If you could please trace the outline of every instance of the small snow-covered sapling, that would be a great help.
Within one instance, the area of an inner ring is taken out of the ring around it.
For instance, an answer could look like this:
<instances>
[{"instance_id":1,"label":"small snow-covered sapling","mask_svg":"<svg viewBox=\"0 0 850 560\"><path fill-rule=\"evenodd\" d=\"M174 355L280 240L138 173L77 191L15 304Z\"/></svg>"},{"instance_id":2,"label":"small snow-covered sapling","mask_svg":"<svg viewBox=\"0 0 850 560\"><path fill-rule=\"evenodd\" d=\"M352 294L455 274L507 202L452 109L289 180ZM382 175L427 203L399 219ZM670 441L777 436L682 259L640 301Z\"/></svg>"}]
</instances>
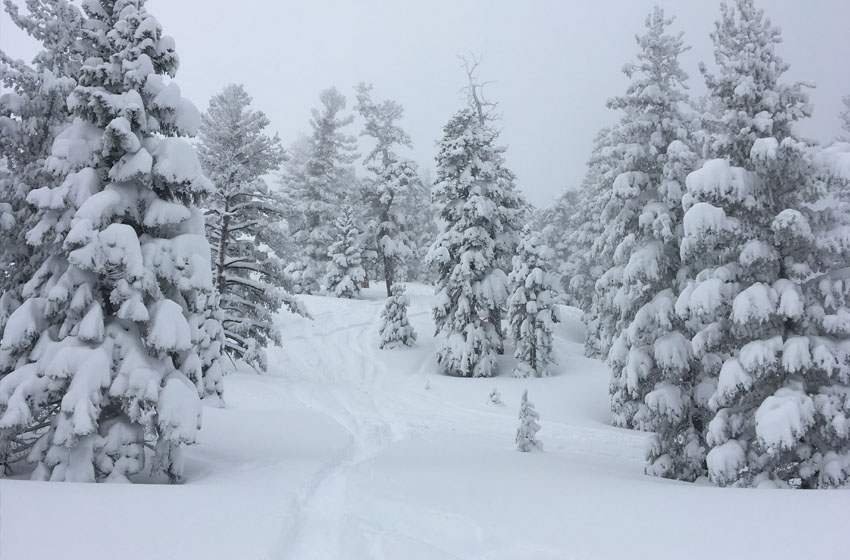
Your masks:
<instances>
[{"instance_id":1,"label":"small snow-covered sapling","mask_svg":"<svg viewBox=\"0 0 850 560\"><path fill-rule=\"evenodd\" d=\"M380 331L380 348L394 348L400 346L413 346L417 336L408 319L407 312L409 301L405 293L405 288L403 284L396 283L392 285L392 296L388 298L381 314L382 320Z\"/></svg>"},{"instance_id":2,"label":"small snow-covered sapling","mask_svg":"<svg viewBox=\"0 0 850 560\"><path fill-rule=\"evenodd\" d=\"M493 388L490 393L487 400L487 404L503 406L504 404L501 399L500 394L497 388Z\"/></svg>"},{"instance_id":3,"label":"small snow-covered sapling","mask_svg":"<svg viewBox=\"0 0 850 560\"><path fill-rule=\"evenodd\" d=\"M523 394L519 414L520 424L517 431L516 438L517 449L522 452L538 451L542 451L542 443L536 439L536 433L541 429L538 423L539 415L534 408L534 405L528 399L527 389Z\"/></svg>"}]
</instances>

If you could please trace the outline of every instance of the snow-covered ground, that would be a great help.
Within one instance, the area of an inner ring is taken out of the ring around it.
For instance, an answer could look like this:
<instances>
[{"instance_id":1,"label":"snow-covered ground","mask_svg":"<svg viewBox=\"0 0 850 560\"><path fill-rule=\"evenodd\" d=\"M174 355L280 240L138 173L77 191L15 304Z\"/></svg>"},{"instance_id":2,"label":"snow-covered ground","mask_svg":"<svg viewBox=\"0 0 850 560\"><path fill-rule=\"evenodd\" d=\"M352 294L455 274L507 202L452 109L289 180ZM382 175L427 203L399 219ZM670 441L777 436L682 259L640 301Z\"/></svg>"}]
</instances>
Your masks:
<instances>
[{"instance_id":1,"label":"snow-covered ground","mask_svg":"<svg viewBox=\"0 0 850 560\"><path fill-rule=\"evenodd\" d=\"M374 287L354 301L305 296L313 321L287 315L280 318L286 349L270 351L270 375L235 374L226 379L227 409L205 408L201 443L188 450L185 485L40 483L21 480L0 480L0 559L240 559L399 559L716 559L845 558L850 552L847 529L850 494L844 491L729 490L662 480L642 475L645 435L608 426L607 369L600 362L582 357L582 329L576 313L566 308L557 332L558 374L550 378L521 380L510 377L511 359L505 356L500 378L460 379L438 375L434 357L429 287L409 287L411 322L419 334L418 345L409 349L377 350L383 287ZM524 388L541 415L543 453L520 453L513 449L519 403ZM500 391L504 406L485 404L493 387Z\"/></svg>"}]
</instances>

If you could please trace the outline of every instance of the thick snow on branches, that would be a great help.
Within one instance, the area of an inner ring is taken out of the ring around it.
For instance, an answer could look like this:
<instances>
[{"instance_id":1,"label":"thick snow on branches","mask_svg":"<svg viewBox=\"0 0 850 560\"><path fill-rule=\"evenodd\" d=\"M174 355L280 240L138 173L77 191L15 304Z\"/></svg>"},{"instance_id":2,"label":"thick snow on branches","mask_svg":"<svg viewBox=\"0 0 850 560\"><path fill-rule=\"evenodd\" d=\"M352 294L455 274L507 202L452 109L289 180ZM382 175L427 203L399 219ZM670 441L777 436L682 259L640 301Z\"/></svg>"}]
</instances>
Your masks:
<instances>
[{"instance_id":1,"label":"thick snow on branches","mask_svg":"<svg viewBox=\"0 0 850 560\"><path fill-rule=\"evenodd\" d=\"M154 469L177 481L182 473L181 445L194 442L200 423L200 395L215 391L220 365L220 325L216 319L210 250L204 234L204 220L196 204L213 191L190 144L178 137L196 133L199 112L181 96L176 83L170 81L178 64L173 42L137 1L104 1L88 4L71 19L79 23L80 36L66 45L70 58L83 61L74 74L76 84L66 102L74 120L56 136L44 166L62 179L29 191L26 201L36 209L38 219L26 234L29 245L48 248L33 275L21 288L22 304L9 317L0 342L0 415L2 464L25 458L37 465L34 478L71 481L122 480L141 471L150 459ZM149 459L146 445L155 451Z\"/></svg>"},{"instance_id":2,"label":"thick snow on branches","mask_svg":"<svg viewBox=\"0 0 850 560\"><path fill-rule=\"evenodd\" d=\"M560 321L556 300L558 294L555 285L556 281L551 273L551 250L540 243L538 234L527 229L523 230L509 279L511 294L507 300L509 332L515 346L514 357L518 360L514 372L515 377L544 376L549 374L549 367L552 363L552 342L554 325Z\"/></svg>"},{"instance_id":3,"label":"thick snow on branches","mask_svg":"<svg viewBox=\"0 0 850 560\"><path fill-rule=\"evenodd\" d=\"M471 109L464 109L455 114L444 128L444 136L437 159L437 182L434 194L444 226L430 250L428 259L438 271L437 294L434 316L437 327L438 349L437 360L444 371L452 375L475 377L495 375L497 355L503 346L501 327L501 309L507 298L507 277L499 258L505 247L514 245L519 203L513 189L513 174L503 166L503 149L496 146L497 133L488 122Z\"/></svg>"},{"instance_id":4,"label":"thick snow on branches","mask_svg":"<svg viewBox=\"0 0 850 560\"><path fill-rule=\"evenodd\" d=\"M359 233L354 223L354 210L349 206L345 206L335 223L337 230L336 239L329 249L328 254L330 260L327 265L327 270L324 280L328 292L336 297L353 298L359 294L361 282L365 279L365 271L361 265L362 255L360 244Z\"/></svg>"}]
</instances>

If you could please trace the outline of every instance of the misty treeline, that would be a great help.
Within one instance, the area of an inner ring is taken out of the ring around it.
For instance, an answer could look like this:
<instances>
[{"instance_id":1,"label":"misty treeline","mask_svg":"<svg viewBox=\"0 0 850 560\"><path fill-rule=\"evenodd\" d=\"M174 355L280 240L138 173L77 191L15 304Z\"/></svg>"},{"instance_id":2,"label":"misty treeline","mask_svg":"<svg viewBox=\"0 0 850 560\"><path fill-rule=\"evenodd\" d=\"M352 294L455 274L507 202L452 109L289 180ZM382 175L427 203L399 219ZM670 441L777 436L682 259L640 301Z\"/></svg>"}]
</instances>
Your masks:
<instances>
[{"instance_id":1,"label":"misty treeline","mask_svg":"<svg viewBox=\"0 0 850 560\"><path fill-rule=\"evenodd\" d=\"M838 487L850 482L850 212L850 143L819 145L796 134L795 125L812 114L806 84L783 81L788 66L778 54L781 34L750 0L724 3L713 33L714 67L699 66L709 94L692 100L679 56L689 48L660 8L651 13L637 39L636 59L623 68L630 86L606 104L620 119L597 134L582 185L565 191L551 207L537 211L524 200L499 139L499 114L478 76L479 58L464 61L467 105L448 117L437 149L435 178L402 154L411 147L399 102L379 98L370 84L320 91L305 134L289 147L268 131L270 122L242 85L225 85L202 114L179 93L175 44L139 0L25 0L26 12L5 0L10 18L42 45L31 65L0 52L0 330L0 465L6 470L27 462L41 480L125 480L146 468L178 481L182 473L181 448L198 437L202 400L223 404L222 376L241 364L264 372L268 344L284 344L274 318L281 310L310 317L299 293L355 299L370 280L384 284L387 297L381 346L411 345L417 340L406 318L405 281L434 284L437 363L446 374L469 377L497 375L505 348L512 348L518 377L546 376L553 370L552 339L562 303L584 310L587 355L606 360L612 371L610 394L614 425L653 432L646 472L670 478L735 486ZM850 97L843 125L850 134Z\"/></svg>"}]
</instances>

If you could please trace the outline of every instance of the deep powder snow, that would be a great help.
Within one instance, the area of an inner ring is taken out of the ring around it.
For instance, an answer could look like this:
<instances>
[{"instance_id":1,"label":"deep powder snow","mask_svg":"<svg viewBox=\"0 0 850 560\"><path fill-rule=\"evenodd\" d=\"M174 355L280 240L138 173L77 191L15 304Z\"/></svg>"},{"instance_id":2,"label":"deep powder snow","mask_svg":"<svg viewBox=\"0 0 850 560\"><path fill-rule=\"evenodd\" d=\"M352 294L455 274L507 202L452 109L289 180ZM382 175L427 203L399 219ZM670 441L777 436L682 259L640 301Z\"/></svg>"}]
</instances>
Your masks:
<instances>
[{"instance_id":1,"label":"deep powder snow","mask_svg":"<svg viewBox=\"0 0 850 560\"><path fill-rule=\"evenodd\" d=\"M663 480L643 475L645 434L611 427L607 392L609 372L601 362L583 358L583 331L576 309L562 308L563 323L556 325L553 377L515 380L510 350L500 359L499 378L449 378L436 373L430 287L410 285L410 323L420 335L414 348L377 349L384 287L375 285L353 301L307 295L304 299L314 321L286 314L279 317L286 349L269 349L269 375L238 373L225 378L226 409L206 408L199 444L187 449L186 482L182 485L54 484L11 479L0 481L0 558L123 559L437 559L592 559L837 558L846 555L845 531L848 494L842 491L796 491L724 489ZM520 398L526 388L540 415L542 453L518 453L514 447ZM501 394L502 406L489 401L494 388Z\"/></svg>"}]
</instances>

